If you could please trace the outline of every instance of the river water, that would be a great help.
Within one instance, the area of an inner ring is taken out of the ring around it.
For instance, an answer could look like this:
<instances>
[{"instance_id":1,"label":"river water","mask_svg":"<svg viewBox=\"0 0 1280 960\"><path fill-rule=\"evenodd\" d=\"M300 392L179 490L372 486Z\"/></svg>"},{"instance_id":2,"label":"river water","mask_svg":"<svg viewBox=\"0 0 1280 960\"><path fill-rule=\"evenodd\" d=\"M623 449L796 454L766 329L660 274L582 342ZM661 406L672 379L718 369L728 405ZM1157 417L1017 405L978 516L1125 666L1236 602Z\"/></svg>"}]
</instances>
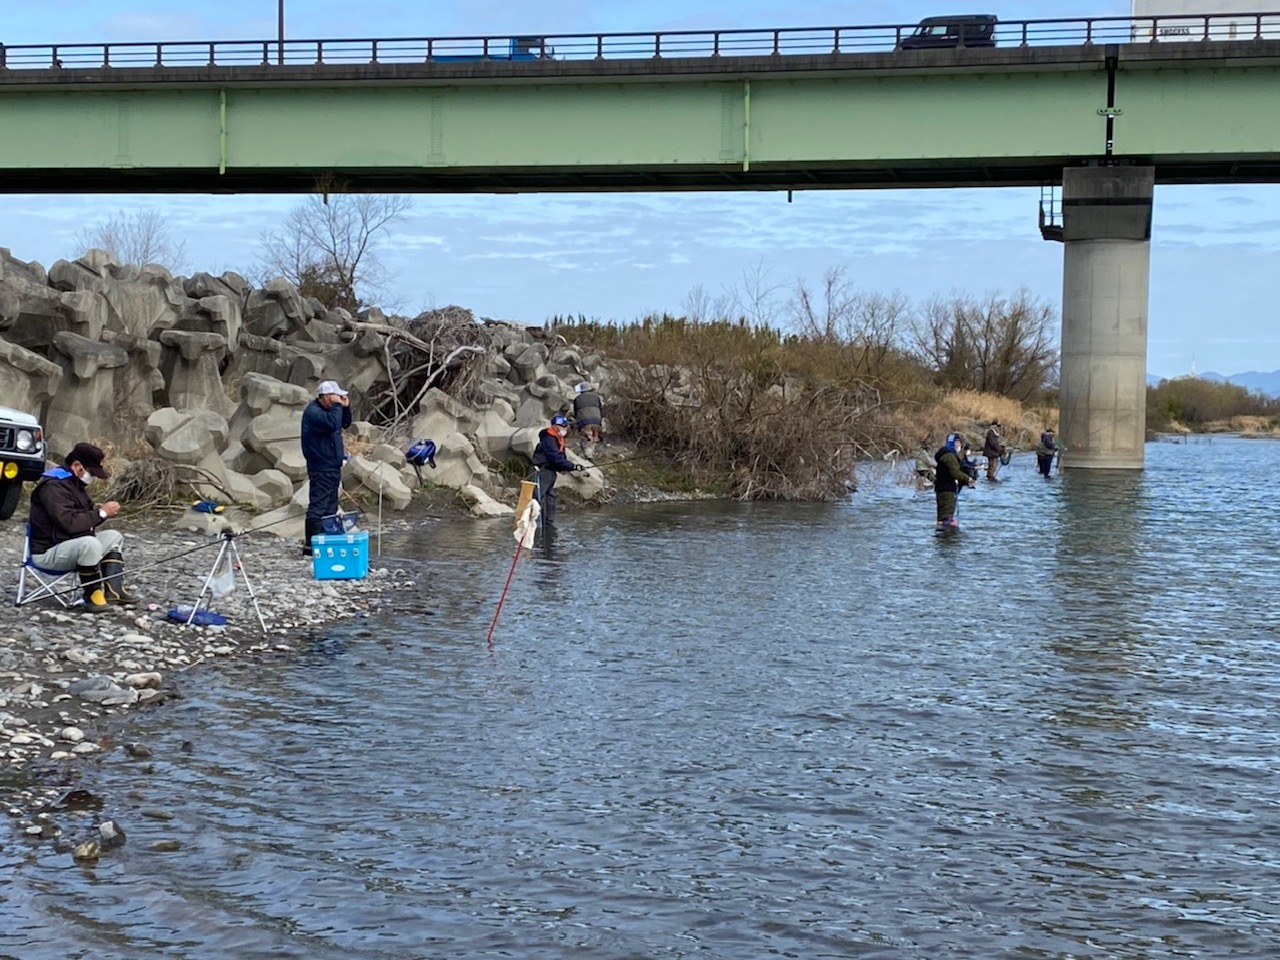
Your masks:
<instances>
[{"instance_id":1,"label":"river water","mask_svg":"<svg viewBox=\"0 0 1280 960\"><path fill-rule=\"evenodd\" d=\"M443 523L419 537L384 540L385 553L420 558L394 616L328 628L300 657L204 668L184 681L185 700L130 719L118 738L146 742L156 755L142 764L115 750L83 779L129 836L92 868L12 834L0 839L0 956L30 960L170 958L733 958L1273 958L1280 954L1280 676L1277 671L1275 494L1280 444L1217 437L1211 442L1149 445L1142 474L1067 473L1045 482L1028 454L961 499L959 536L935 537L932 498L884 475L841 505L682 503L590 512L564 505L556 540L520 562L491 647L484 640L514 549L507 524ZM173 853L150 849L157 840L179 841ZM69 822L87 836L93 819Z\"/></svg>"}]
</instances>

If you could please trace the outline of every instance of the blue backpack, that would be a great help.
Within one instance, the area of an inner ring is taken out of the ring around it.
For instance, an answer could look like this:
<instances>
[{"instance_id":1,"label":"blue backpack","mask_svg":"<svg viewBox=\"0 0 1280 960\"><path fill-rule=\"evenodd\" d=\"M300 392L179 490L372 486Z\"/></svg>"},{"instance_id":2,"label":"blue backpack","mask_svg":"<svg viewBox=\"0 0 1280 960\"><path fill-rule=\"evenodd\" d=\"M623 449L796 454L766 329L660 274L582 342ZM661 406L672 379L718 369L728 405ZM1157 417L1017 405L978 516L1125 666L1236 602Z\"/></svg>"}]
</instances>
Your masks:
<instances>
[{"instance_id":1,"label":"blue backpack","mask_svg":"<svg viewBox=\"0 0 1280 960\"><path fill-rule=\"evenodd\" d=\"M435 455L437 451L437 445L430 439L419 439L405 453L407 462L413 466L421 485L422 481L421 466L426 465L433 469L436 468Z\"/></svg>"}]
</instances>

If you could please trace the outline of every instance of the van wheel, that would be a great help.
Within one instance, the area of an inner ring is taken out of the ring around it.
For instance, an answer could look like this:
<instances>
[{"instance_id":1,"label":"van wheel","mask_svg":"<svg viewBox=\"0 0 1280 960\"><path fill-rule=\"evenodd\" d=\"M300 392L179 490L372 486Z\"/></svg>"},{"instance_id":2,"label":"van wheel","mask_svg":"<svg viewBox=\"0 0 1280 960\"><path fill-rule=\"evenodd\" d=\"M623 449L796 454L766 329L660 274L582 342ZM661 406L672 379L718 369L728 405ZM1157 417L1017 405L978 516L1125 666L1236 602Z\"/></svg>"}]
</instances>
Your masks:
<instances>
[{"instance_id":1,"label":"van wheel","mask_svg":"<svg viewBox=\"0 0 1280 960\"><path fill-rule=\"evenodd\" d=\"M11 481L13 482L0 482L0 521L9 519L16 510L22 491L22 482Z\"/></svg>"}]
</instances>

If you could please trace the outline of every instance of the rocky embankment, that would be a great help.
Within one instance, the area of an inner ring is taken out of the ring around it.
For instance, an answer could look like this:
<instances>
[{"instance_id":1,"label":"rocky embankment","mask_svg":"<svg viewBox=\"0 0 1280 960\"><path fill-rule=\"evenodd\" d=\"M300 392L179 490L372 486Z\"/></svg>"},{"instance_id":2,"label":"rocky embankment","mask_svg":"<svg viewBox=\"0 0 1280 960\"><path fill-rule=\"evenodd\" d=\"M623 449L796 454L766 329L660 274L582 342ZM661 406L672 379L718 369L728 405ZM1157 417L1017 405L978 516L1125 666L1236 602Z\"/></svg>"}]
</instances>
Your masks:
<instances>
[{"instance_id":1,"label":"rocky embankment","mask_svg":"<svg viewBox=\"0 0 1280 960\"><path fill-rule=\"evenodd\" d=\"M344 487L381 496L390 510L405 510L420 482L403 455L413 439L432 439L437 447L435 466L424 471L426 483L458 492L480 517L508 517L541 429L552 414L570 408L578 383L590 382L606 393L624 365L576 350L546 329L476 318L467 310L452 306L410 318L384 316L376 307L356 315L326 306L279 279L257 288L237 274L174 276L161 265L123 265L101 250L45 267L17 259L0 247L0 392L4 404L38 417L44 427L48 459L57 462L80 440L102 445L120 479L141 463L134 489L147 486L161 470L188 495L244 504L258 511L275 510L273 529L286 538L300 537L308 484L299 441L301 413L323 380L336 380L350 391L354 417ZM589 469L563 477L560 492L586 500L601 496L605 482L599 471Z\"/></svg>"}]
</instances>

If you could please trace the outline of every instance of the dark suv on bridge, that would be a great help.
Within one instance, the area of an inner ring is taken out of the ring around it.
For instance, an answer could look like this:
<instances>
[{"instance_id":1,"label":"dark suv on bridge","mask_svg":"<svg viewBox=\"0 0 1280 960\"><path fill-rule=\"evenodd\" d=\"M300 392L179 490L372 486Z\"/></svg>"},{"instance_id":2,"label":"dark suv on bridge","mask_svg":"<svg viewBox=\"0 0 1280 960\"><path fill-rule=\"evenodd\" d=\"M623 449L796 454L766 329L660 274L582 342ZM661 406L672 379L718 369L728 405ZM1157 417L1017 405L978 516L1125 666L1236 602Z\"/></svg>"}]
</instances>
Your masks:
<instances>
[{"instance_id":1,"label":"dark suv on bridge","mask_svg":"<svg viewBox=\"0 0 1280 960\"><path fill-rule=\"evenodd\" d=\"M45 469L45 447L42 430L36 418L26 413L0 405L0 520L6 520L12 516L18 504L24 482L37 480Z\"/></svg>"},{"instance_id":2,"label":"dark suv on bridge","mask_svg":"<svg viewBox=\"0 0 1280 960\"><path fill-rule=\"evenodd\" d=\"M995 29L998 19L995 15L959 15L930 17L921 20L913 33L899 41L896 49L903 50L933 49L965 47L992 47L996 45Z\"/></svg>"}]
</instances>

